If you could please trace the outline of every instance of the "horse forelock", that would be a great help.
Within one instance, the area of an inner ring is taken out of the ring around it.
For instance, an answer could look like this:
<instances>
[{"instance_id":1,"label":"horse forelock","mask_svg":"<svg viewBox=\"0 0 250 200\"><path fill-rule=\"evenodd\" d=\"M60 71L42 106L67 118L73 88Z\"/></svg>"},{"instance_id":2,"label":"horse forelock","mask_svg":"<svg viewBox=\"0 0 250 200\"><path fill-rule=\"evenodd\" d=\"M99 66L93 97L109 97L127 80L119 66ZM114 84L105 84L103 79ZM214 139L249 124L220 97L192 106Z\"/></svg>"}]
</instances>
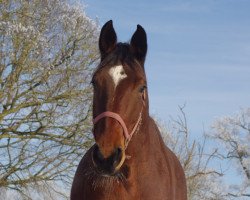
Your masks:
<instances>
[{"instance_id":1,"label":"horse forelock","mask_svg":"<svg viewBox=\"0 0 250 200\"><path fill-rule=\"evenodd\" d=\"M129 68L132 70L138 70L138 65L140 65L138 61L136 61L136 59L131 51L130 45L127 43L117 43L116 48L109 54L105 57L105 59L100 62L95 71L93 76L100 70L107 66L109 66L111 67L120 65L125 66L125 65L130 67ZM139 66L142 67L144 66Z\"/></svg>"}]
</instances>

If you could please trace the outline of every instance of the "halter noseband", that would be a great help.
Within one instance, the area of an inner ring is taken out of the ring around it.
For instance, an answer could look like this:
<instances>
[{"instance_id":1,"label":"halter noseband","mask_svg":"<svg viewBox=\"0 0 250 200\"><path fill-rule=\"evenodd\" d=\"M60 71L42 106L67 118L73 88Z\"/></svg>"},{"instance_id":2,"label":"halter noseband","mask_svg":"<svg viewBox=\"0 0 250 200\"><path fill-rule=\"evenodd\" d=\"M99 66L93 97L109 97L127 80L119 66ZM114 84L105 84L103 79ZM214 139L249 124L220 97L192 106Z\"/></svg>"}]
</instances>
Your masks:
<instances>
[{"instance_id":1,"label":"halter noseband","mask_svg":"<svg viewBox=\"0 0 250 200\"><path fill-rule=\"evenodd\" d=\"M92 120L94 125L101 119L107 117L113 118L113 119L117 120L122 127L123 128L123 132L125 139L125 148L126 148L133 135L136 131L137 130L140 123L142 119L142 109L141 111L138 118L136 123L133 128L130 134L129 133L126 125L124 121L119 114L110 111L106 111L100 114Z\"/></svg>"}]
</instances>

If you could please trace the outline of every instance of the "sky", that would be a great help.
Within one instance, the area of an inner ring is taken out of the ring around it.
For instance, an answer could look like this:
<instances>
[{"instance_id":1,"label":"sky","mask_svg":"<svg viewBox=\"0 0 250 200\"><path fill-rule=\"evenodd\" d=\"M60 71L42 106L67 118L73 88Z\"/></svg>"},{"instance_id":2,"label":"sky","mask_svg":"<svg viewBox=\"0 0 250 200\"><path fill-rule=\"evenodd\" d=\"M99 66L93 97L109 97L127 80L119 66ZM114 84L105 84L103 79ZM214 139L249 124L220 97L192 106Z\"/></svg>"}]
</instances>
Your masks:
<instances>
[{"instance_id":1,"label":"sky","mask_svg":"<svg viewBox=\"0 0 250 200\"><path fill-rule=\"evenodd\" d=\"M121 1L105 0L81 0L86 6L86 14L93 19L97 19L101 26L111 18L119 40L120 42L128 42L136 29L136 25L139 24L146 30L148 42L148 51L145 65L148 82L150 106L150 113L162 121L167 123L172 117L175 118L180 115L179 106L185 105L185 111L190 132L192 138L196 138L201 137L204 132L210 132L212 124L215 120L224 116L233 115L237 113L242 109L250 107L250 0L156 0L152 1L146 0L125 0ZM233 166L230 166L224 179L235 184L241 180L237 178L240 175L235 171Z\"/></svg>"},{"instance_id":2,"label":"sky","mask_svg":"<svg viewBox=\"0 0 250 200\"><path fill-rule=\"evenodd\" d=\"M178 107L185 105L185 112L187 116L189 128L194 136L199 136L203 131L209 130L210 126L217 118L237 113L240 109L250 107L250 1L246 0L185 0L156 0L152 1L144 0L131 0L115 1L107 0L103 1L99 0L84 0L87 15L93 19L97 18L101 27L108 20L112 19L119 41L124 42L129 41L136 28L137 23L142 25L147 32L148 46L148 52L145 64L148 82L151 114L156 116L164 121L168 121L170 116L175 117L180 114Z\"/></svg>"}]
</instances>

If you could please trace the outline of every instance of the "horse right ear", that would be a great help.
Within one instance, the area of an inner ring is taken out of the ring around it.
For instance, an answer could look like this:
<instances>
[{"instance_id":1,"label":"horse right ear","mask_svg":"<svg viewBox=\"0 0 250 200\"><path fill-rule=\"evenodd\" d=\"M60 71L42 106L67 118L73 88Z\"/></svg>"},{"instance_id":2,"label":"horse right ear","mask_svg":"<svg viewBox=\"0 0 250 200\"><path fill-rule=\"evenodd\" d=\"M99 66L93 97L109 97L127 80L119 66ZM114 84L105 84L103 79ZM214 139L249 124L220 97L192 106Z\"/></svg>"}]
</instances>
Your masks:
<instances>
[{"instance_id":1,"label":"horse right ear","mask_svg":"<svg viewBox=\"0 0 250 200\"><path fill-rule=\"evenodd\" d=\"M107 22L106 22L102 28L101 31L99 41L99 48L101 56L101 61L106 57L108 53L109 53L115 48L117 41L117 37L114 29L113 26L112 20L111 20Z\"/></svg>"}]
</instances>

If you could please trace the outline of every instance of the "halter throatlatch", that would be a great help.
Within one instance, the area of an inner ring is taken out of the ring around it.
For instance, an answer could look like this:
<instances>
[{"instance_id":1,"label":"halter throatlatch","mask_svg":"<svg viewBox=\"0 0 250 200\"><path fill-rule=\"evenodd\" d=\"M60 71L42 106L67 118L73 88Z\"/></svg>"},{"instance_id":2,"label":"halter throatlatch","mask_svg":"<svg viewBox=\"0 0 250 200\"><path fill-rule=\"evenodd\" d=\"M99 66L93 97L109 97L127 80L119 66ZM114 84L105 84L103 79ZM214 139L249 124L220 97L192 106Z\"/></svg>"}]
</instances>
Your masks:
<instances>
[{"instance_id":1,"label":"halter throatlatch","mask_svg":"<svg viewBox=\"0 0 250 200\"><path fill-rule=\"evenodd\" d=\"M125 139L125 148L126 148L133 135L137 130L142 119L142 109L141 111L138 118L136 123L133 128L130 134L129 133L126 125L124 121L119 114L109 111L104 112L100 114L96 117L94 118L93 123L95 124L101 119L107 117L113 118L113 119L117 120L122 127L123 128L123 132Z\"/></svg>"}]
</instances>

